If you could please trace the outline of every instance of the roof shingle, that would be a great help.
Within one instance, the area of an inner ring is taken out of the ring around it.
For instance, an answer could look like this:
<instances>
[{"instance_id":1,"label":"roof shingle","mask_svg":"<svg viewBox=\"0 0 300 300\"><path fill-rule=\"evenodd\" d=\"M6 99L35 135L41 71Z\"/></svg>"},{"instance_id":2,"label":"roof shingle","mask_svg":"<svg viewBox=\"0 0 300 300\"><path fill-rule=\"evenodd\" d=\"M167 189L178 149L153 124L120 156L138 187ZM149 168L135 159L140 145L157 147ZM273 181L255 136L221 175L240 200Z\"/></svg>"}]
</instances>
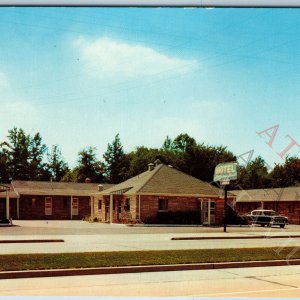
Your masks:
<instances>
[{"instance_id":1,"label":"roof shingle","mask_svg":"<svg viewBox=\"0 0 300 300\"><path fill-rule=\"evenodd\" d=\"M176 169L162 164L160 164L152 170L148 170L138 175L112 187L102 192L94 194L102 195L121 192L126 195L139 194L180 195L187 195L199 197L199 196L210 197L218 197L222 195L222 191L219 189L209 184Z\"/></svg>"},{"instance_id":2,"label":"roof shingle","mask_svg":"<svg viewBox=\"0 0 300 300\"><path fill-rule=\"evenodd\" d=\"M12 181L12 185L17 194L24 195L43 195L64 196L89 196L93 193L98 191L98 187L99 183L84 183L62 182L28 181L15 180L17 181ZM104 190L111 187L113 185L107 184L102 184Z\"/></svg>"}]
</instances>

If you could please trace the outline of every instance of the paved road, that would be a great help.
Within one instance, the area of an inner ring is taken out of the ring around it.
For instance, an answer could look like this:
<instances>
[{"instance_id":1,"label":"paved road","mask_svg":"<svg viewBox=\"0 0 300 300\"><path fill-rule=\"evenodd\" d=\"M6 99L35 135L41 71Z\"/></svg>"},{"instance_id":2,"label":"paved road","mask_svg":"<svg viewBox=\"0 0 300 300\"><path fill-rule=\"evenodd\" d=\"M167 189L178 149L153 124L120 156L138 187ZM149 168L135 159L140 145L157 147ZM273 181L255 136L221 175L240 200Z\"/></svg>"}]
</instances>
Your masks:
<instances>
[{"instance_id":1,"label":"paved road","mask_svg":"<svg viewBox=\"0 0 300 300\"><path fill-rule=\"evenodd\" d=\"M173 296L240 297L300 297L300 266L285 266L283 267L272 267L218 270L186 271L172 272L141 273L135 274L101 275L45 278L25 279L0 280L0 296L81 296Z\"/></svg>"},{"instance_id":2,"label":"paved road","mask_svg":"<svg viewBox=\"0 0 300 300\"><path fill-rule=\"evenodd\" d=\"M186 227L158 227L144 228L139 227L135 228L119 225L97 224L91 224L83 222L62 222L56 221L47 223L43 221L28 222L20 221L20 227L0 228L0 240L45 239L63 239L65 243L35 243L1 244L0 250L0 254L43 253L106 251L150 250L187 249L233 248L262 247L280 247L285 246L296 247L300 247L300 238L288 238L292 234L300 234L300 226L292 226L288 229L249 227L239 228L230 228L228 233L224 233L218 228ZM188 236L237 236L242 238L233 240L171 240L172 237L185 237ZM286 236L287 238L279 239L266 238L262 239L243 239L242 236L252 236L265 234L269 236L278 235ZM66 233L66 230L72 230L72 234ZM57 234L52 234L54 229ZM1 233L6 233L11 232L11 235Z\"/></svg>"}]
</instances>

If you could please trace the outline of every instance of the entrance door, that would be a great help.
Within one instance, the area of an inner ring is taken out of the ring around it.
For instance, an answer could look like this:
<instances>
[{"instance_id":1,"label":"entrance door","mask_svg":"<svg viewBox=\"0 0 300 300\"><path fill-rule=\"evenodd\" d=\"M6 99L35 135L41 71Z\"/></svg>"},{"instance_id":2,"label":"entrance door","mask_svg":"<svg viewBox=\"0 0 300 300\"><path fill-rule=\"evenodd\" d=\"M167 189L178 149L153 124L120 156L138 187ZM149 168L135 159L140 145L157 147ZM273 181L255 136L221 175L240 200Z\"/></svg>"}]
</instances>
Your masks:
<instances>
[{"instance_id":1,"label":"entrance door","mask_svg":"<svg viewBox=\"0 0 300 300\"><path fill-rule=\"evenodd\" d=\"M118 220L122 219L121 218L122 206L122 202L119 198L119 200L117 200L117 212Z\"/></svg>"},{"instance_id":2,"label":"entrance door","mask_svg":"<svg viewBox=\"0 0 300 300\"><path fill-rule=\"evenodd\" d=\"M202 199L201 204L201 220L203 225L210 225L215 223L215 201L208 199Z\"/></svg>"},{"instance_id":3,"label":"entrance door","mask_svg":"<svg viewBox=\"0 0 300 300\"><path fill-rule=\"evenodd\" d=\"M105 200L105 222L109 222L110 216L109 201L110 200Z\"/></svg>"}]
</instances>

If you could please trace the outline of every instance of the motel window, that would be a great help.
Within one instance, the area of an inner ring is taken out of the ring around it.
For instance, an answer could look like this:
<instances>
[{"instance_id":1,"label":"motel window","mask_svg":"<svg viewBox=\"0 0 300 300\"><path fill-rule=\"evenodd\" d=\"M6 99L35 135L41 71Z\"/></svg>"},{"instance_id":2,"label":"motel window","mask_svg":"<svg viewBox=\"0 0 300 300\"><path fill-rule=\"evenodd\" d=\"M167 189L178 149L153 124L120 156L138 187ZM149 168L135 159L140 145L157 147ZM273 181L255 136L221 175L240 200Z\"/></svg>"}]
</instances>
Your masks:
<instances>
[{"instance_id":1,"label":"motel window","mask_svg":"<svg viewBox=\"0 0 300 300\"><path fill-rule=\"evenodd\" d=\"M126 198L125 203L124 210L126 211L130 211L130 198Z\"/></svg>"},{"instance_id":2,"label":"motel window","mask_svg":"<svg viewBox=\"0 0 300 300\"><path fill-rule=\"evenodd\" d=\"M52 215L52 197L45 197L45 215Z\"/></svg>"},{"instance_id":3,"label":"motel window","mask_svg":"<svg viewBox=\"0 0 300 300\"><path fill-rule=\"evenodd\" d=\"M159 199L158 206L158 210L161 211L167 211L168 209L168 199Z\"/></svg>"},{"instance_id":4,"label":"motel window","mask_svg":"<svg viewBox=\"0 0 300 300\"><path fill-rule=\"evenodd\" d=\"M98 211L101 211L102 209L102 200L98 200Z\"/></svg>"}]
</instances>

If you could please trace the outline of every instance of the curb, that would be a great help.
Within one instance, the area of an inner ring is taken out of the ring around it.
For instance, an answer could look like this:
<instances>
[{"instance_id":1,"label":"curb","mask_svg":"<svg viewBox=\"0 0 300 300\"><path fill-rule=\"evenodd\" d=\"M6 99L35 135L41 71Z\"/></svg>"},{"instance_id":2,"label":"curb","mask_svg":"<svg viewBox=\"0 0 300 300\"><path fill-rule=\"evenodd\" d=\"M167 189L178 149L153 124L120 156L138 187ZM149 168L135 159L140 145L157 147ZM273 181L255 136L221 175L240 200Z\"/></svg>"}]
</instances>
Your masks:
<instances>
[{"instance_id":1,"label":"curb","mask_svg":"<svg viewBox=\"0 0 300 300\"><path fill-rule=\"evenodd\" d=\"M300 238L300 235L296 235L282 236L279 235L275 236L268 236L259 235L255 236L234 236L230 237L226 236L222 237L200 237L174 237L170 239L173 240L212 240L229 239L260 239L265 238L263 239L278 238Z\"/></svg>"},{"instance_id":2,"label":"curb","mask_svg":"<svg viewBox=\"0 0 300 300\"><path fill-rule=\"evenodd\" d=\"M27 240L0 240L0 244L9 243L49 243L64 242L64 240L62 239L34 239L29 239Z\"/></svg>"},{"instance_id":3,"label":"curb","mask_svg":"<svg viewBox=\"0 0 300 300\"><path fill-rule=\"evenodd\" d=\"M118 274L127 273L156 272L173 271L196 270L227 269L225 268L241 268L260 267L277 266L296 265L300 265L300 259L293 259L291 260L280 260L258 261L231 262L209 263L188 264L166 265L131 266L119 267L106 267L92 268L70 269L33 270L27 271L10 271L0 272L0 279L10 279L27 278L48 277L67 276L90 275Z\"/></svg>"}]
</instances>

